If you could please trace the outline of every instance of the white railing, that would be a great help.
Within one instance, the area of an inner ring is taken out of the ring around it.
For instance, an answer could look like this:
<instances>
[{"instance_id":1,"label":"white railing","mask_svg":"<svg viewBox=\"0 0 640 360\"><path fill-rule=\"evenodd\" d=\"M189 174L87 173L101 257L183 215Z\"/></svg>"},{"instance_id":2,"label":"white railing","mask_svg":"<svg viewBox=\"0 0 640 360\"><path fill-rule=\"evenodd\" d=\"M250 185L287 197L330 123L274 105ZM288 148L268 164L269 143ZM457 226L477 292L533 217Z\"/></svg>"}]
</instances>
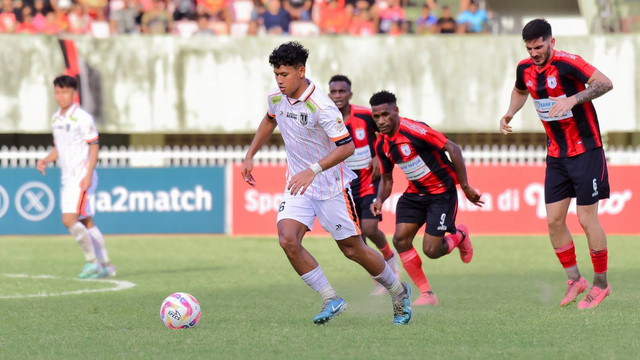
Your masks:
<instances>
[{"instance_id":1,"label":"white railing","mask_svg":"<svg viewBox=\"0 0 640 360\"><path fill-rule=\"evenodd\" d=\"M182 166L209 166L222 165L230 163L240 163L246 154L247 146L191 147L158 147L152 148L114 147L101 147L99 157L99 167L159 167ZM546 149L541 146L527 146L486 145L482 146L465 146L462 150L467 164L543 164L546 156ZM45 157L51 149L42 147L13 147L1 146L0 151L0 167L35 167L37 160ZM620 165L640 165L640 146L635 147L610 147L606 152L609 164ZM253 160L257 163L268 164L282 164L286 162L286 155L284 147L270 146L262 149Z\"/></svg>"}]
</instances>

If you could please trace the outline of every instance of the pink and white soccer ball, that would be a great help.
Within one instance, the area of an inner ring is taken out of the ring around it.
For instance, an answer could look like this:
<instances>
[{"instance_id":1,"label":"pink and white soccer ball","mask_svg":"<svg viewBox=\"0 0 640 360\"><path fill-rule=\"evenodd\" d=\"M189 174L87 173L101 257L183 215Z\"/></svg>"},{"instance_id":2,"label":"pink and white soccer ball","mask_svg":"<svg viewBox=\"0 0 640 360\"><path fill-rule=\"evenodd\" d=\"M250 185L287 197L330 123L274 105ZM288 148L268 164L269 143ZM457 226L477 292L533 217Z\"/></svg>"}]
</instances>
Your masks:
<instances>
[{"instance_id":1,"label":"pink and white soccer ball","mask_svg":"<svg viewBox=\"0 0 640 360\"><path fill-rule=\"evenodd\" d=\"M195 297L187 293L181 292L170 294L163 302L160 311L160 316L165 326L171 329L178 329L189 328L195 326L200 318L201 312L200 306Z\"/></svg>"}]
</instances>

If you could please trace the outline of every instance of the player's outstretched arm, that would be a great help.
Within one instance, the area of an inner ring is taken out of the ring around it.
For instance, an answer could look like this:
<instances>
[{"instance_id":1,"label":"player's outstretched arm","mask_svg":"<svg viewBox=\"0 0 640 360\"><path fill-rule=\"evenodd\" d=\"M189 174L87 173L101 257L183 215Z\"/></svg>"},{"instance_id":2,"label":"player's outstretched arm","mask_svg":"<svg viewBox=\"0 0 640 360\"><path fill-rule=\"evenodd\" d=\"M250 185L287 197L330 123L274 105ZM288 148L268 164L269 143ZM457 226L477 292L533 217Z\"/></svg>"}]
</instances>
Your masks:
<instances>
[{"instance_id":1,"label":"player's outstretched arm","mask_svg":"<svg viewBox=\"0 0 640 360\"><path fill-rule=\"evenodd\" d=\"M338 164L346 159L354 153L355 147L353 141L349 141L338 146L317 162L310 167L296 174L290 179L288 189L292 195L299 194L297 193L303 194L313 181L317 174Z\"/></svg>"},{"instance_id":2,"label":"player's outstretched arm","mask_svg":"<svg viewBox=\"0 0 640 360\"><path fill-rule=\"evenodd\" d=\"M245 157L241 171L244 180L252 186L256 186L255 180L251 174L253 167L253 158L256 154L266 142L277 126L276 120L267 114L263 117Z\"/></svg>"},{"instance_id":3,"label":"player's outstretched arm","mask_svg":"<svg viewBox=\"0 0 640 360\"><path fill-rule=\"evenodd\" d=\"M377 196L374 202L371 204L370 209L375 216L381 215L382 206L383 202L390 196L392 189L393 185L393 181L392 172L381 174L381 180L380 182Z\"/></svg>"},{"instance_id":4,"label":"player's outstretched arm","mask_svg":"<svg viewBox=\"0 0 640 360\"><path fill-rule=\"evenodd\" d=\"M528 90L521 90L515 87L514 86L511 96L509 108L506 114L501 118L500 123L500 130L502 134L506 135L511 132L512 132L512 128L509 124L513 117L524 105L528 97Z\"/></svg>"},{"instance_id":5,"label":"player's outstretched arm","mask_svg":"<svg viewBox=\"0 0 640 360\"><path fill-rule=\"evenodd\" d=\"M41 172L43 176L44 175L46 174L46 167L48 163L57 160L58 156L58 152L56 147L54 147L50 153L43 159L38 160L36 166L37 170Z\"/></svg>"},{"instance_id":6,"label":"player's outstretched arm","mask_svg":"<svg viewBox=\"0 0 640 360\"><path fill-rule=\"evenodd\" d=\"M455 172L462 190L467 198L468 199L477 206L481 207L484 203L481 199L481 194L471 187L468 183L466 168L463 156L459 146L450 140L447 140L443 148L449 153L453 166Z\"/></svg>"}]
</instances>

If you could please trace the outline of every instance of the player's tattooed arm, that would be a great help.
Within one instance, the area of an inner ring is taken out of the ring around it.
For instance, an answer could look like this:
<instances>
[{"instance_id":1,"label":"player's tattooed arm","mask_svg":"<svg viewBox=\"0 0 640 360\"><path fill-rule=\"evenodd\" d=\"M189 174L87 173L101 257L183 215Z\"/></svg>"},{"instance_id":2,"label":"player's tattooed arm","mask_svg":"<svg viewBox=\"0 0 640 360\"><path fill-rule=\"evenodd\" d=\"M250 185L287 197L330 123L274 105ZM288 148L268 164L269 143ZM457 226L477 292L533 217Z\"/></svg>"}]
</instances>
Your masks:
<instances>
[{"instance_id":1,"label":"player's tattooed arm","mask_svg":"<svg viewBox=\"0 0 640 360\"><path fill-rule=\"evenodd\" d=\"M584 90L576 94L575 98L578 104L584 103L590 101L599 97L611 90L613 87L611 80L603 74L597 70L596 70L592 76L587 83L589 86Z\"/></svg>"}]
</instances>

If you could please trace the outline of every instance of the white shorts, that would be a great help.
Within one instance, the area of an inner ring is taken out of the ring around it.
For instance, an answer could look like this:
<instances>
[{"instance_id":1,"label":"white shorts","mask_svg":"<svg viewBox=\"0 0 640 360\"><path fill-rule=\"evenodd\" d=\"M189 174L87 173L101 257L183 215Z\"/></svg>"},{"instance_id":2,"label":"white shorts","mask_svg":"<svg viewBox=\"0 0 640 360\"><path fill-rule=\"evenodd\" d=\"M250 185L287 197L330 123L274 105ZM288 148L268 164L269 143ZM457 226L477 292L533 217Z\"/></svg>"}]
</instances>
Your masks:
<instances>
[{"instance_id":1,"label":"white shorts","mask_svg":"<svg viewBox=\"0 0 640 360\"><path fill-rule=\"evenodd\" d=\"M279 209L277 218L277 222L283 219L293 219L305 225L311 230L316 216L324 229L336 240L341 240L361 234L355 209L355 205L348 189L345 189L342 194L326 200L317 200L311 199L305 196L292 196L289 191L285 191Z\"/></svg>"},{"instance_id":2,"label":"white shorts","mask_svg":"<svg viewBox=\"0 0 640 360\"><path fill-rule=\"evenodd\" d=\"M61 207L62 213L73 213L78 214L79 219L91 217L94 215L94 196L98 183L98 179L97 172L94 171L90 188L83 192L80 187L80 183L83 177L76 176L63 178L60 197L61 201Z\"/></svg>"}]
</instances>

